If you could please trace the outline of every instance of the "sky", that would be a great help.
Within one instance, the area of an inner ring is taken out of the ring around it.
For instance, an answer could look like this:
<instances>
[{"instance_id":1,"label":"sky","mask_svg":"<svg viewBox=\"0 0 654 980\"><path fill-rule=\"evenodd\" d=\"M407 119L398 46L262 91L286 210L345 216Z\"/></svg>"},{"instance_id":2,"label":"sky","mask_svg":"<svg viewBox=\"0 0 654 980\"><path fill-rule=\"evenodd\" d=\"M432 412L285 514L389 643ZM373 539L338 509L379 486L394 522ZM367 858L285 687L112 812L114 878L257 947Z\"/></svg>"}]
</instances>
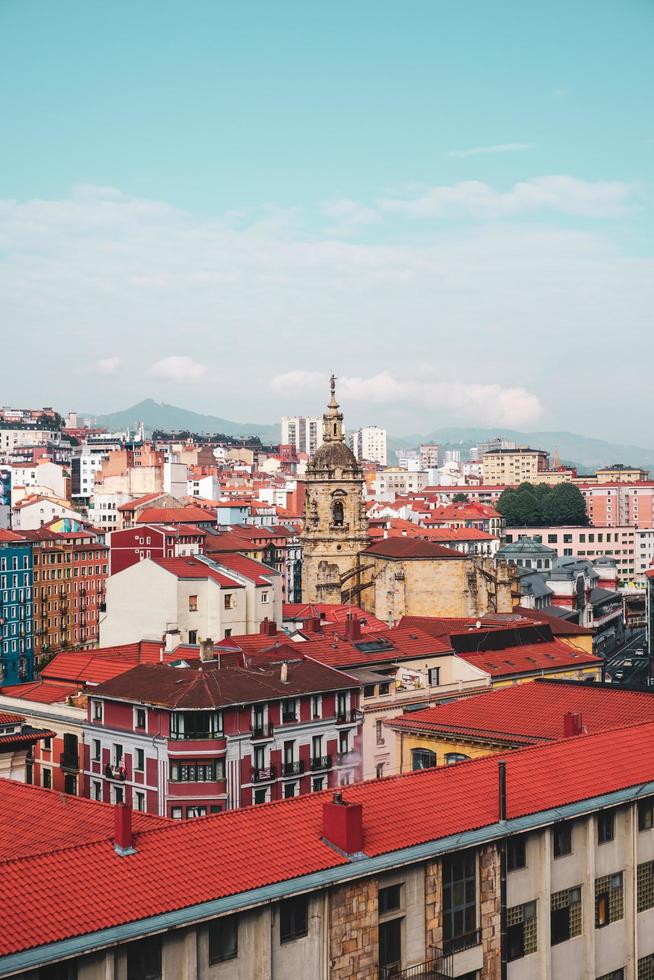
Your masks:
<instances>
[{"instance_id":1,"label":"sky","mask_svg":"<svg viewBox=\"0 0 654 980\"><path fill-rule=\"evenodd\" d=\"M241 0L111 0L0 0L0 323L4 351L0 403L99 413L122 409L146 397L240 421L275 422L282 415L321 412L333 370L348 425L381 424L396 436L451 425L566 430L653 447L651 381L654 358L654 84L652 0L548 0L406 0Z\"/></svg>"}]
</instances>

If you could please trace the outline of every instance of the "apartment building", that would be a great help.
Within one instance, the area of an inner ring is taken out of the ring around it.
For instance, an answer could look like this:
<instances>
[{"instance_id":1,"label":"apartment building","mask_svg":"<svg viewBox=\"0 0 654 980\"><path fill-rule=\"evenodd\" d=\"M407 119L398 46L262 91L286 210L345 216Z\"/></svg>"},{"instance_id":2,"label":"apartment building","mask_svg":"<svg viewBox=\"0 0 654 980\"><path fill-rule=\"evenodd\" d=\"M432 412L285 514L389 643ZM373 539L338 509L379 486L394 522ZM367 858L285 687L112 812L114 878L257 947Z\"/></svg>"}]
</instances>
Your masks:
<instances>
[{"instance_id":1,"label":"apartment building","mask_svg":"<svg viewBox=\"0 0 654 980\"><path fill-rule=\"evenodd\" d=\"M358 687L352 677L304 657L295 644L280 645L272 657L245 655L203 645L200 661L140 664L92 690L84 733L86 749L84 772L86 795L105 802L124 803L136 809L180 819L288 798L351 782L360 775Z\"/></svg>"},{"instance_id":2,"label":"apartment building","mask_svg":"<svg viewBox=\"0 0 654 980\"><path fill-rule=\"evenodd\" d=\"M20 535L8 530L0 530L0 682L9 685L33 680L35 670L33 596L33 564L32 545Z\"/></svg>"},{"instance_id":3,"label":"apartment building","mask_svg":"<svg viewBox=\"0 0 654 980\"><path fill-rule=\"evenodd\" d=\"M296 453L303 453L311 457L322 444L323 438L323 422L322 417L282 417L281 445L292 446Z\"/></svg>"},{"instance_id":4,"label":"apartment building","mask_svg":"<svg viewBox=\"0 0 654 980\"><path fill-rule=\"evenodd\" d=\"M144 524L139 525L110 532L106 537L110 555L110 574L115 574L132 565L147 558L178 558L200 553L206 532L193 525L187 526L183 524L176 526Z\"/></svg>"},{"instance_id":5,"label":"apartment building","mask_svg":"<svg viewBox=\"0 0 654 980\"><path fill-rule=\"evenodd\" d=\"M640 549L641 542L647 545L648 536L640 537L634 527L629 525L606 527L595 525L591 527L572 526L520 528L507 530L504 537L508 545L527 537L554 549L560 557L570 557L586 559L592 562L601 557L615 558L619 579L624 580L631 579L645 570L641 568ZM647 547L643 551L647 553Z\"/></svg>"},{"instance_id":6,"label":"apartment building","mask_svg":"<svg viewBox=\"0 0 654 980\"><path fill-rule=\"evenodd\" d=\"M427 473L421 470L408 470L397 467L390 467L377 473L374 480L374 493L375 499L381 501L385 500L392 501L399 496L405 496L410 493L417 493L424 489L428 482Z\"/></svg>"},{"instance_id":7,"label":"apartment building","mask_svg":"<svg viewBox=\"0 0 654 980\"><path fill-rule=\"evenodd\" d=\"M385 467L387 463L387 431L377 425L363 427L350 433L349 438L350 445L355 456L359 462L367 461L378 463Z\"/></svg>"},{"instance_id":8,"label":"apartment building","mask_svg":"<svg viewBox=\"0 0 654 980\"><path fill-rule=\"evenodd\" d=\"M615 481L599 484L577 483L578 487L586 502L586 508L591 524L601 527L613 527L630 526L646 528L654 528L654 482L648 481L629 483Z\"/></svg>"},{"instance_id":9,"label":"apartment building","mask_svg":"<svg viewBox=\"0 0 654 980\"><path fill-rule=\"evenodd\" d=\"M23 829L22 813L36 811L28 795L45 791L8 784L16 830L4 839L0 856L4 889L13 897L3 910L4 929L0 938L0 975L36 980L40 967L66 963L85 980L118 976L226 980L236 977L310 977L316 980L370 980L375 977L494 980L559 980L583 977L640 980L651 978L654 948L654 724L646 723L480 759L309 795L278 803L150 829L124 804L116 806L114 834L91 814L75 824L57 799L47 813L47 833L39 835L34 824L46 825L42 806ZM48 915L33 914L35 888Z\"/></svg>"},{"instance_id":10,"label":"apartment building","mask_svg":"<svg viewBox=\"0 0 654 980\"><path fill-rule=\"evenodd\" d=\"M519 447L512 449L493 449L482 454L483 478L484 484L493 485L499 484L506 485L515 485L524 482L538 482L540 473L549 469L549 456L547 452L526 447Z\"/></svg>"}]
</instances>

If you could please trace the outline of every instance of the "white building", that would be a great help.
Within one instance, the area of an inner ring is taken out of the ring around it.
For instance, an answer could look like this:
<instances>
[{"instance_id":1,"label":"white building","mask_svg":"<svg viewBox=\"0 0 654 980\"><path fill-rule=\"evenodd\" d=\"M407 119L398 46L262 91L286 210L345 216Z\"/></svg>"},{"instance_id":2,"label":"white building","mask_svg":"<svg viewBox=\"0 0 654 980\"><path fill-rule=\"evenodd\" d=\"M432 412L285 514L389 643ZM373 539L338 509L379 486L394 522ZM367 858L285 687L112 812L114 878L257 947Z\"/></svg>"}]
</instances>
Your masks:
<instances>
[{"instance_id":1,"label":"white building","mask_svg":"<svg viewBox=\"0 0 654 980\"><path fill-rule=\"evenodd\" d=\"M240 555L228 555L223 565L201 556L166 559L145 559L108 578L106 589L106 615L100 627L100 646L109 646L172 634L182 643L194 643L210 638L216 641L232 635L258 632L264 618L281 623L282 609L282 576L272 569Z\"/></svg>"},{"instance_id":2,"label":"white building","mask_svg":"<svg viewBox=\"0 0 654 980\"><path fill-rule=\"evenodd\" d=\"M191 497L207 500L218 500L221 491L219 478L214 475L209 474L204 476L191 476L187 481L187 495Z\"/></svg>"},{"instance_id":3,"label":"white building","mask_svg":"<svg viewBox=\"0 0 654 980\"><path fill-rule=\"evenodd\" d=\"M350 444L354 454L359 461L369 461L376 462L382 465L387 465L387 431L377 425L363 427L350 433Z\"/></svg>"},{"instance_id":4,"label":"white building","mask_svg":"<svg viewBox=\"0 0 654 980\"><path fill-rule=\"evenodd\" d=\"M42 496L36 495L26 497L16 503L12 508L12 529L18 532L22 530L35 530L57 518L66 518L76 521L80 521L80 514L68 506L67 502L56 500Z\"/></svg>"},{"instance_id":5,"label":"white building","mask_svg":"<svg viewBox=\"0 0 654 980\"><path fill-rule=\"evenodd\" d=\"M15 490L19 488L37 487L46 488L55 496L63 499L67 498L68 486L68 475L63 466L46 459L28 464L13 464L11 470L11 481L12 497Z\"/></svg>"},{"instance_id":6,"label":"white building","mask_svg":"<svg viewBox=\"0 0 654 980\"><path fill-rule=\"evenodd\" d=\"M397 497L421 491L428 483L428 477L426 473L421 471L410 471L396 467L390 467L376 474L374 484L374 495L376 500L384 500L393 501Z\"/></svg>"},{"instance_id":7,"label":"white building","mask_svg":"<svg viewBox=\"0 0 654 980\"><path fill-rule=\"evenodd\" d=\"M282 433L281 444L293 446L297 452L306 453L311 457L323 442L323 417L282 417Z\"/></svg>"},{"instance_id":8,"label":"white building","mask_svg":"<svg viewBox=\"0 0 654 980\"><path fill-rule=\"evenodd\" d=\"M95 486L95 474L101 469L107 454L103 448L95 448L87 446L74 449L71 461L71 497L87 500L92 496Z\"/></svg>"}]
</instances>

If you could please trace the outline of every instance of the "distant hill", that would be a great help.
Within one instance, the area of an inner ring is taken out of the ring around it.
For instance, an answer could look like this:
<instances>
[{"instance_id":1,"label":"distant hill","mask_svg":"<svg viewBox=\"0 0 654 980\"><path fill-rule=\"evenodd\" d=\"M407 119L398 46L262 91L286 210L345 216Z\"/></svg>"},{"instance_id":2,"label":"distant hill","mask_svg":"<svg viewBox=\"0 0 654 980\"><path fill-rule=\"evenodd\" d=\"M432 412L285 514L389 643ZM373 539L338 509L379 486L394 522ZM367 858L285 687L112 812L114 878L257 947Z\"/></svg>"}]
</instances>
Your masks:
<instances>
[{"instance_id":1,"label":"distant hill","mask_svg":"<svg viewBox=\"0 0 654 980\"><path fill-rule=\"evenodd\" d=\"M388 441L391 449L415 448L421 443L435 443L448 447L465 449L496 437L503 437L518 444L544 449L552 454L556 448L562 461L574 461L580 471L593 471L597 468L619 462L654 470L654 450L626 444L619 444L566 432L520 432L515 430L495 428L442 427L426 435L414 435Z\"/></svg>"},{"instance_id":2,"label":"distant hill","mask_svg":"<svg viewBox=\"0 0 654 980\"><path fill-rule=\"evenodd\" d=\"M206 415L163 403L159 403L151 399L147 399L127 409L103 415L91 415L97 425L112 431L117 431L135 427L140 420L144 423L146 431L151 432L155 429L161 429L167 431L189 431L199 433L219 433L231 436L257 436L265 443L278 443L280 438L280 426L243 423L239 423L215 416Z\"/></svg>"}]
</instances>

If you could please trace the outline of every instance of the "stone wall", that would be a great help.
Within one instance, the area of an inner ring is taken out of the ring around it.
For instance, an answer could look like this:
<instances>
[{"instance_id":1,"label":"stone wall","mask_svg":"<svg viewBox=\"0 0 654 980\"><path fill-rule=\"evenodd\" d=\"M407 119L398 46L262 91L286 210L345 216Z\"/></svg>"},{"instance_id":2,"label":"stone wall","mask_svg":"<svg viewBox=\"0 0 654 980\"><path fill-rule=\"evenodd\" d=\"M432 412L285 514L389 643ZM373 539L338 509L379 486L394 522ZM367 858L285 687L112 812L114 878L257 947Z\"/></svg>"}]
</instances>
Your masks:
<instances>
[{"instance_id":1,"label":"stone wall","mask_svg":"<svg viewBox=\"0 0 654 980\"><path fill-rule=\"evenodd\" d=\"M480 920L483 960L482 980L500 980L501 906L500 883L500 860L498 848L494 843L480 848L479 857L480 907Z\"/></svg>"},{"instance_id":2,"label":"stone wall","mask_svg":"<svg viewBox=\"0 0 654 980\"><path fill-rule=\"evenodd\" d=\"M425 868L425 899L426 961L443 949L443 921L442 898L442 862L440 858L426 863Z\"/></svg>"},{"instance_id":3,"label":"stone wall","mask_svg":"<svg viewBox=\"0 0 654 980\"><path fill-rule=\"evenodd\" d=\"M377 975L379 962L377 884L375 880L365 880L331 890L329 898L329 932L330 980L369 980Z\"/></svg>"}]
</instances>

